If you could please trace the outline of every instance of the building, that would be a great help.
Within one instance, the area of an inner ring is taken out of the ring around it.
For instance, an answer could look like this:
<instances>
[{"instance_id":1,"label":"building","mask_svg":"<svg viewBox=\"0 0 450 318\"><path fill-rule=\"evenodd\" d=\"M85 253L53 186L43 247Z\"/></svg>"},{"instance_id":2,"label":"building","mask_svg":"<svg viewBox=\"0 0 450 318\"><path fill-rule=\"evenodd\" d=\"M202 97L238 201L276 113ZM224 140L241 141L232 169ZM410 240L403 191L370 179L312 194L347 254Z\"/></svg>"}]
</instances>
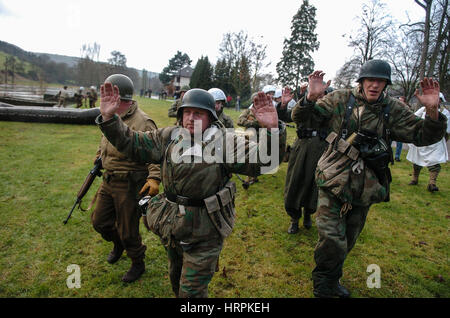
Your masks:
<instances>
[{"instance_id":1,"label":"building","mask_svg":"<svg viewBox=\"0 0 450 318\"><path fill-rule=\"evenodd\" d=\"M189 66L187 66L174 73L174 75L172 84L173 86L175 91L179 91L183 86L188 85L189 85L191 76L193 72L193 68Z\"/></svg>"}]
</instances>

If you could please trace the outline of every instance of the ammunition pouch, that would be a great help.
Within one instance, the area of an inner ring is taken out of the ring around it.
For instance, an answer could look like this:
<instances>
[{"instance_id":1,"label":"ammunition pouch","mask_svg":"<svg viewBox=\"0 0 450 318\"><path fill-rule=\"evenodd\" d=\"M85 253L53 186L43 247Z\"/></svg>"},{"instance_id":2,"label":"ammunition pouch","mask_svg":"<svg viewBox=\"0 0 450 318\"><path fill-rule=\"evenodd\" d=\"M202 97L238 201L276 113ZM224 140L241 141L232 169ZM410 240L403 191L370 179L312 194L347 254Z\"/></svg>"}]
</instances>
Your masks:
<instances>
[{"instance_id":1,"label":"ammunition pouch","mask_svg":"<svg viewBox=\"0 0 450 318\"><path fill-rule=\"evenodd\" d=\"M353 146L341 138L337 140L338 136L335 132L331 132L326 139L329 144L327 149L320 158L317 165L315 176L317 186L339 198L342 202L348 202L352 199L350 194L349 187L350 174L352 170L352 164L358 161L359 151Z\"/></svg>"},{"instance_id":2,"label":"ammunition pouch","mask_svg":"<svg viewBox=\"0 0 450 318\"><path fill-rule=\"evenodd\" d=\"M235 209L234 199L236 191L236 183L229 181L224 188L217 192L216 194L204 199L205 206L207 210L209 218L214 225L217 230L220 234L222 238L228 237L231 233L234 226L235 218L236 214Z\"/></svg>"}]
</instances>

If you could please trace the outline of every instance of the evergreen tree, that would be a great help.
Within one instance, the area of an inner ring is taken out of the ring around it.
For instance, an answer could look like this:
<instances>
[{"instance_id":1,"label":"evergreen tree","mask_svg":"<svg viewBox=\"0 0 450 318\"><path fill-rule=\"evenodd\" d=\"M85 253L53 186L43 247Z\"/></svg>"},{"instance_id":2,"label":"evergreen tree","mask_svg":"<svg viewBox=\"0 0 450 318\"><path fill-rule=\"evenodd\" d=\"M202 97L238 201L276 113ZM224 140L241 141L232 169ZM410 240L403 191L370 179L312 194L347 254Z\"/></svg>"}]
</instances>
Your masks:
<instances>
[{"instance_id":1,"label":"evergreen tree","mask_svg":"<svg viewBox=\"0 0 450 318\"><path fill-rule=\"evenodd\" d=\"M226 94L235 95L235 92L233 87L231 83L231 69L225 58L221 59L219 59L216 64L214 70L213 82L213 86L222 89Z\"/></svg>"},{"instance_id":2,"label":"evergreen tree","mask_svg":"<svg viewBox=\"0 0 450 318\"><path fill-rule=\"evenodd\" d=\"M284 45L281 59L276 66L279 81L284 85L288 85L296 89L299 87L299 82L313 72L314 68L314 62L311 56L312 53L319 48L319 43L315 31L317 22L315 18L316 8L312 5L310 5L308 0L303 0L303 4L294 16L292 20L291 29L291 37L284 40Z\"/></svg>"},{"instance_id":3,"label":"evergreen tree","mask_svg":"<svg viewBox=\"0 0 450 318\"><path fill-rule=\"evenodd\" d=\"M201 88L207 90L211 88L213 84L213 68L209 61L207 56L203 57L203 55L197 62L192 74L190 81L190 88Z\"/></svg>"},{"instance_id":4,"label":"evergreen tree","mask_svg":"<svg viewBox=\"0 0 450 318\"><path fill-rule=\"evenodd\" d=\"M182 52L178 51L177 52L174 57L169 60L169 65L165 67L161 73L159 74L159 78L162 83L164 84L168 84L172 78L172 74L178 71L184 67L190 65L192 61L186 53L183 54Z\"/></svg>"},{"instance_id":5,"label":"evergreen tree","mask_svg":"<svg viewBox=\"0 0 450 318\"><path fill-rule=\"evenodd\" d=\"M242 101L250 98L251 92L251 82L250 67L250 63L248 59L243 55L240 60L236 63L231 72L232 85L236 94L240 96Z\"/></svg>"}]
</instances>

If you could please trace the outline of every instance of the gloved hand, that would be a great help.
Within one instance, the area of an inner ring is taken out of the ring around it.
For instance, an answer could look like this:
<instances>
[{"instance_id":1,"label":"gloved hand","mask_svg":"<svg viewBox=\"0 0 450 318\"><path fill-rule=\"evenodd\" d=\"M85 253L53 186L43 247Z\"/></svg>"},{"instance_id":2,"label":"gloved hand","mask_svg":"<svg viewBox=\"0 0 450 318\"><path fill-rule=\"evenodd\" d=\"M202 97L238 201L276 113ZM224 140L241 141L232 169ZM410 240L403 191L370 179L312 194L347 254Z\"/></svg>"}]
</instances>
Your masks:
<instances>
[{"instance_id":1,"label":"gloved hand","mask_svg":"<svg viewBox=\"0 0 450 318\"><path fill-rule=\"evenodd\" d=\"M139 195L143 195L156 196L159 192L159 183L161 182L155 179L151 179L149 178L141 189L139 193Z\"/></svg>"}]
</instances>

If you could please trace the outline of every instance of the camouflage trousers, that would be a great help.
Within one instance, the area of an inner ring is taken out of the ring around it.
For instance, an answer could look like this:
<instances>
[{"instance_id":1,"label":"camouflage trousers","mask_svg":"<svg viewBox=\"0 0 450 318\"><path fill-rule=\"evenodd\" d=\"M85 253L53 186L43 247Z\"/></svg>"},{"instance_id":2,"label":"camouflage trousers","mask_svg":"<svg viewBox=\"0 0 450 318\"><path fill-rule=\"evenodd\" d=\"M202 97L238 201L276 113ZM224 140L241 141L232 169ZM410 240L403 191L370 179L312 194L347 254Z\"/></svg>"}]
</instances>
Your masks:
<instances>
[{"instance_id":1,"label":"camouflage trousers","mask_svg":"<svg viewBox=\"0 0 450 318\"><path fill-rule=\"evenodd\" d=\"M363 206L353 205L351 209L345 213L340 213L343 205L342 202L332 195L327 193L319 188L318 201L318 205L316 213L316 224L318 231L318 242L314 251L314 257L316 265L312 273L315 289L319 289L328 284L336 283L342 275L342 267L347 256L353 247L365 224L368 211L370 206Z\"/></svg>"},{"instance_id":2,"label":"camouflage trousers","mask_svg":"<svg viewBox=\"0 0 450 318\"><path fill-rule=\"evenodd\" d=\"M176 242L174 247L170 246L166 247L169 263L169 273L172 289L176 296L182 298L204 298L208 297L208 285L212 278L215 272L221 250L223 246L223 238L215 238L210 240L187 245Z\"/></svg>"},{"instance_id":3,"label":"camouflage trousers","mask_svg":"<svg viewBox=\"0 0 450 318\"><path fill-rule=\"evenodd\" d=\"M427 167L429 172L434 172L439 173L441 169L441 165L440 164L436 164L436 165L429 166ZM420 172L423 167L415 164L413 164L413 169L418 171Z\"/></svg>"}]
</instances>

